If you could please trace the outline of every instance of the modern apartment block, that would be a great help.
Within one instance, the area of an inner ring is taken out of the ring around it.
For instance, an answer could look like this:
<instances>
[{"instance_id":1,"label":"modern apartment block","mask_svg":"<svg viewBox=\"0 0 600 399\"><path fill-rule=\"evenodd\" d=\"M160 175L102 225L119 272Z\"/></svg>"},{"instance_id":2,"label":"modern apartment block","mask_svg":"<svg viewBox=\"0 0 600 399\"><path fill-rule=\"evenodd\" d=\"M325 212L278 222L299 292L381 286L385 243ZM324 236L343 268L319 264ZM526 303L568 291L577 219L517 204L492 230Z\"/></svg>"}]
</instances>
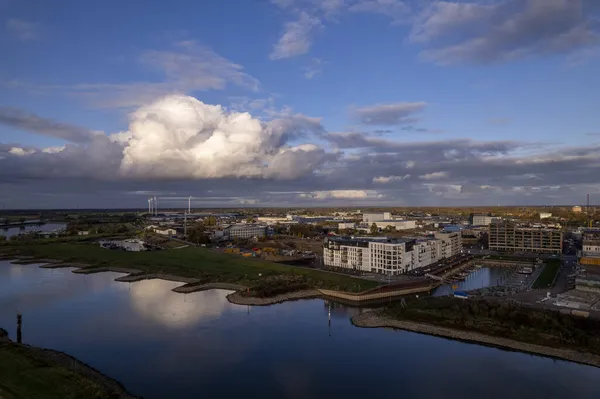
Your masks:
<instances>
[{"instance_id":1,"label":"modern apartment block","mask_svg":"<svg viewBox=\"0 0 600 399\"><path fill-rule=\"evenodd\" d=\"M462 249L460 242L460 234L452 233L452 237L448 237L432 239L395 239L367 237L363 238L329 238L324 241L324 262L326 266L390 275L399 275L420 267L427 266L444 258L459 254Z\"/></svg>"},{"instance_id":2,"label":"modern apartment block","mask_svg":"<svg viewBox=\"0 0 600 399\"><path fill-rule=\"evenodd\" d=\"M226 227L223 231L223 236L229 239L248 239L256 237L262 237L266 236L266 232L267 228L263 225L253 224L236 224Z\"/></svg>"},{"instance_id":3,"label":"modern apartment block","mask_svg":"<svg viewBox=\"0 0 600 399\"><path fill-rule=\"evenodd\" d=\"M563 235L561 230L549 228L535 228L518 225L514 223L495 220L489 226L489 249L493 250L511 252L526 252L549 253L562 254Z\"/></svg>"}]
</instances>

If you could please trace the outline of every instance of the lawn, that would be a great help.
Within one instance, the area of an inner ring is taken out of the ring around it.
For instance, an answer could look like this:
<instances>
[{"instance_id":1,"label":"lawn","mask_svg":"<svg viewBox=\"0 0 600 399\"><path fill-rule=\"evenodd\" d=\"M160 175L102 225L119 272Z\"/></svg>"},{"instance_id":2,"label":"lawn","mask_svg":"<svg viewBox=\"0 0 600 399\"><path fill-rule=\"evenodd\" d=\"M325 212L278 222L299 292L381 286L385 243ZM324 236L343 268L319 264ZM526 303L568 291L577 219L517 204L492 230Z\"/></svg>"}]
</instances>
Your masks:
<instances>
[{"instance_id":1,"label":"lawn","mask_svg":"<svg viewBox=\"0 0 600 399\"><path fill-rule=\"evenodd\" d=\"M181 276L198 278L206 282L225 282L253 286L266 277L282 275L303 276L310 287L331 289L352 292L359 292L376 287L378 283L343 275L285 265L249 258L245 258L238 255L219 253L205 248L191 247L173 250L135 252L117 251L102 249L99 245L83 243L55 243L48 244L10 245L0 246L0 252L25 255L31 255L41 258L49 258L67 261L88 263L93 266L112 266L133 268L154 273L167 273Z\"/></svg>"},{"instance_id":2,"label":"lawn","mask_svg":"<svg viewBox=\"0 0 600 399\"><path fill-rule=\"evenodd\" d=\"M96 381L73 370L63 367L44 356L42 351L22 345L0 342L0 398L7 399L52 399L56 398L85 399L105 399L122 397L109 388Z\"/></svg>"},{"instance_id":3,"label":"lawn","mask_svg":"<svg viewBox=\"0 0 600 399\"><path fill-rule=\"evenodd\" d=\"M549 288L552 284L556 275L560 269L561 263L561 259L551 259L545 261L545 266L541 273L533 284L532 288L537 289Z\"/></svg>"}]
</instances>

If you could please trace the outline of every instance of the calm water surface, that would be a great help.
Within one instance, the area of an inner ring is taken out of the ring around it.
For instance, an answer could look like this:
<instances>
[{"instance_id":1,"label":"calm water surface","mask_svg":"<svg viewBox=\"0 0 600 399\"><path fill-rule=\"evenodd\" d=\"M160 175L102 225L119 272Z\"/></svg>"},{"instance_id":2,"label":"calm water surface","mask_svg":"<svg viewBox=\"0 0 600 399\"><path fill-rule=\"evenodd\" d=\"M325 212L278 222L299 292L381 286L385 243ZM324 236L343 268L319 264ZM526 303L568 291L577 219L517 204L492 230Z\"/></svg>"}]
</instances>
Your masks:
<instances>
[{"instance_id":1,"label":"calm water surface","mask_svg":"<svg viewBox=\"0 0 600 399\"><path fill-rule=\"evenodd\" d=\"M497 285L501 276L507 272L508 268L496 267L491 268L487 267L482 267L476 269L467 276L465 280L456 283L456 291L467 291ZM451 295L453 291L451 284L446 284L439 287L432 292L432 296L438 296Z\"/></svg>"},{"instance_id":2,"label":"calm water surface","mask_svg":"<svg viewBox=\"0 0 600 399\"><path fill-rule=\"evenodd\" d=\"M348 318L361 310L337 305L331 308L331 325L327 324L329 305L322 300L301 301L266 307L250 307L233 305L226 301L227 291L215 290L185 295L170 292L178 283L153 280L130 284L114 282L115 273L80 276L66 269L44 270L32 265L22 266L0 261L0 325L8 329L14 339L16 312L23 312L23 342L67 352L123 383L132 392L147 398L318 398L322 397L415 398L600 398L600 369L576 364L401 331L354 328Z\"/></svg>"},{"instance_id":3,"label":"calm water surface","mask_svg":"<svg viewBox=\"0 0 600 399\"><path fill-rule=\"evenodd\" d=\"M33 225L33 224L16 227L4 228L0 228L0 235L8 237L15 235L32 231L40 231L44 232L48 231L52 231L56 229L62 229L66 228L66 223L46 223L41 225Z\"/></svg>"}]
</instances>

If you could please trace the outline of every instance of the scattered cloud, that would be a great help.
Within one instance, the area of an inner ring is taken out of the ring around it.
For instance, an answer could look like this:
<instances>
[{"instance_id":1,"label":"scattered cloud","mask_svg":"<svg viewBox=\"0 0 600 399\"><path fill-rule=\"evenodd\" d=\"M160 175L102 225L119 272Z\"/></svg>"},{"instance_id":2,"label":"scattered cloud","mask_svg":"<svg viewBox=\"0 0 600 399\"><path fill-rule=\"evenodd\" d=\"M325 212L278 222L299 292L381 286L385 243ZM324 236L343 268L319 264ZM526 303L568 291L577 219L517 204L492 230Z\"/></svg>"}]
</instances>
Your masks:
<instances>
[{"instance_id":1,"label":"scattered cloud","mask_svg":"<svg viewBox=\"0 0 600 399\"><path fill-rule=\"evenodd\" d=\"M8 33L17 38L21 40L26 41L34 40L39 38L41 33L41 25L37 23L20 19L14 18L10 18L6 23L6 29Z\"/></svg>"},{"instance_id":2,"label":"scattered cloud","mask_svg":"<svg viewBox=\"0 0 600 399\"><path fill-rule=\"evenodd\" d=\"M18 81L9 82L7 86L35 92L56 93L62 93L84 99L96 107L107 108L135 108L151 102L158 98L173 94L187 94L198 91L222 90L232 85L254 92L260 91L260 82L255 78L244 71L243 67L219 55L209 48L192 41L179 41L168 50L151 50L141 53L136 60L144 67L158 71L163 75L161 80L123 83L82 83L71 85L42 85Z\"/></svg>"},{"instance_id":3,"label":"scattered cloud","mask_svg":"<svg viewBox=\"0 0 600 399\"><path fill-rule=\"evenodd\" d=\"M443 65L468 63L483 64L506 61L543 54L565 54L599 44L600 37L597 30L597 25L583 10L583 0L504 0L486 3L437 1L424 8L415 19L409 38L409 42L424 45L425 49L421 54L424 59Z\"/></svg>"},{"instance_id":4,"label":"scattered cloud","mask_svg":"<svg viewBox=\"0 0 600 399\"><path fill-rule=\"evenodd\" d=\"M355 109L353 113L360 121L362 123L368 125L400 125L413 123L419 120L412 116L425 108L426 104L425 102L412 102L414 103L400 102L402 103L384 104L380 104L372 106Z\"/></svg>"},{"instance_id":5,"label":"scattered cloud","mask_svg":"<svg viewBox=\"0 0 600 399\"><path fill-rule=\"evenodd\" d=\"M43 118L37 115L19 109L7 107L0 107L0 124L9 126L16 129L24 131L31 132L65 140L67 141L81 143L88 142L97 134L85 128L72 125L67 123L59 122L49 119Z\"/></svg>"},{"instance_id":6,"label":"scattered cloud","mask_svg":"<svg viewBox=\"0 0 600 399\"><path fill-rule=\"evenodd\" d=\"M317 58L313 58L310 63L306 66L304 68L304 72L303 76L307 79L309 80L321 74L322 74L323 67L324 63L321 59Z\"/></svg>"},{"instance_id":7,"label":"scattered cloud","mask_svg":"<svg viewBox=\"0 0 600 399\"><path fill-rule=\"evenodd\" d=\"M410 178L411 176L410 174L406 174L402 176L391 176L383 177L385 176L375 177L373 179L373 183L382 184L387 184L389 183L402 181Z\"/></svg>"},{"instance_id":8,"label":"scattered cloud","mask_svg":"<svg viewBox=\"0 0 600 399\"><path fill-rule=\"evenodd\" d=\"M434 172L430 173L420 176L419 177L424 180L437 180L442 179L448 176L448 173L443 171L437 171L439 172Z\"/></svg>"},{"instance_id":9,"label":"scattered cloud","mask_svg":"<svg viewBox=\"0 0 600 399\"><path fill-rule=\"evenodd\" d=\"M411 16L412 9L405 1L397 0L359 0L354 2L348 9L350 12L359 13L367 13L380 14L391 18L394 23L405 23Z\"/></svg>"},{"instance_id":10,"label":"scattered cloud","mask_svg":"<svg viewBox=\"0 0 600 399\"><path fill-rule=\"evenodd\" d=\"M326 191L318 191L307 193L303 193L299 194L299 198L307 198L315 200L329 200L333 199L338 200L342 199L345 200L363 200L371 198L380 198L384 196L380 193L373 190L328 190Z\"/></svg>"},{"instance_id":11,"label":"scattered cloud","mask_svg":"<svg viewBox=\"0 0 600 399\"><path fill-rule=\"evenodd\" d=\"M284 30L283 34L279 40L275 45L272 52L269 56L271 60L279 60L293 57L307 53L311 47L313 37L322 26L321 21L305 12L301 12L296 20L288 22L284 25Z\"/></svg>"}]
</instances>

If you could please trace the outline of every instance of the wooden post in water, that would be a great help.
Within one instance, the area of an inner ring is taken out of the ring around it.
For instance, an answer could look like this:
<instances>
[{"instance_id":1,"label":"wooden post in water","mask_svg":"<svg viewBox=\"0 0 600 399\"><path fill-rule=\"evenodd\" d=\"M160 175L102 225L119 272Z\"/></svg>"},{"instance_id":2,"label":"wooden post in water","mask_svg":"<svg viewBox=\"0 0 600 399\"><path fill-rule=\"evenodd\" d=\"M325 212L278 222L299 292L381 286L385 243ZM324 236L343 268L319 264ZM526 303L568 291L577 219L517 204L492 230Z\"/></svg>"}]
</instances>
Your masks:
<instances>
[{"instance_id":1,"label":"wooden post in water","mask_svg":"<svg viewBox=\"0 0 600 399\"><path fill-rule=\"evenodd\" d=\"M22 316L19 312L19 314L17 314L17 343L22 343Z\"/></svg>"}]
</instances>

